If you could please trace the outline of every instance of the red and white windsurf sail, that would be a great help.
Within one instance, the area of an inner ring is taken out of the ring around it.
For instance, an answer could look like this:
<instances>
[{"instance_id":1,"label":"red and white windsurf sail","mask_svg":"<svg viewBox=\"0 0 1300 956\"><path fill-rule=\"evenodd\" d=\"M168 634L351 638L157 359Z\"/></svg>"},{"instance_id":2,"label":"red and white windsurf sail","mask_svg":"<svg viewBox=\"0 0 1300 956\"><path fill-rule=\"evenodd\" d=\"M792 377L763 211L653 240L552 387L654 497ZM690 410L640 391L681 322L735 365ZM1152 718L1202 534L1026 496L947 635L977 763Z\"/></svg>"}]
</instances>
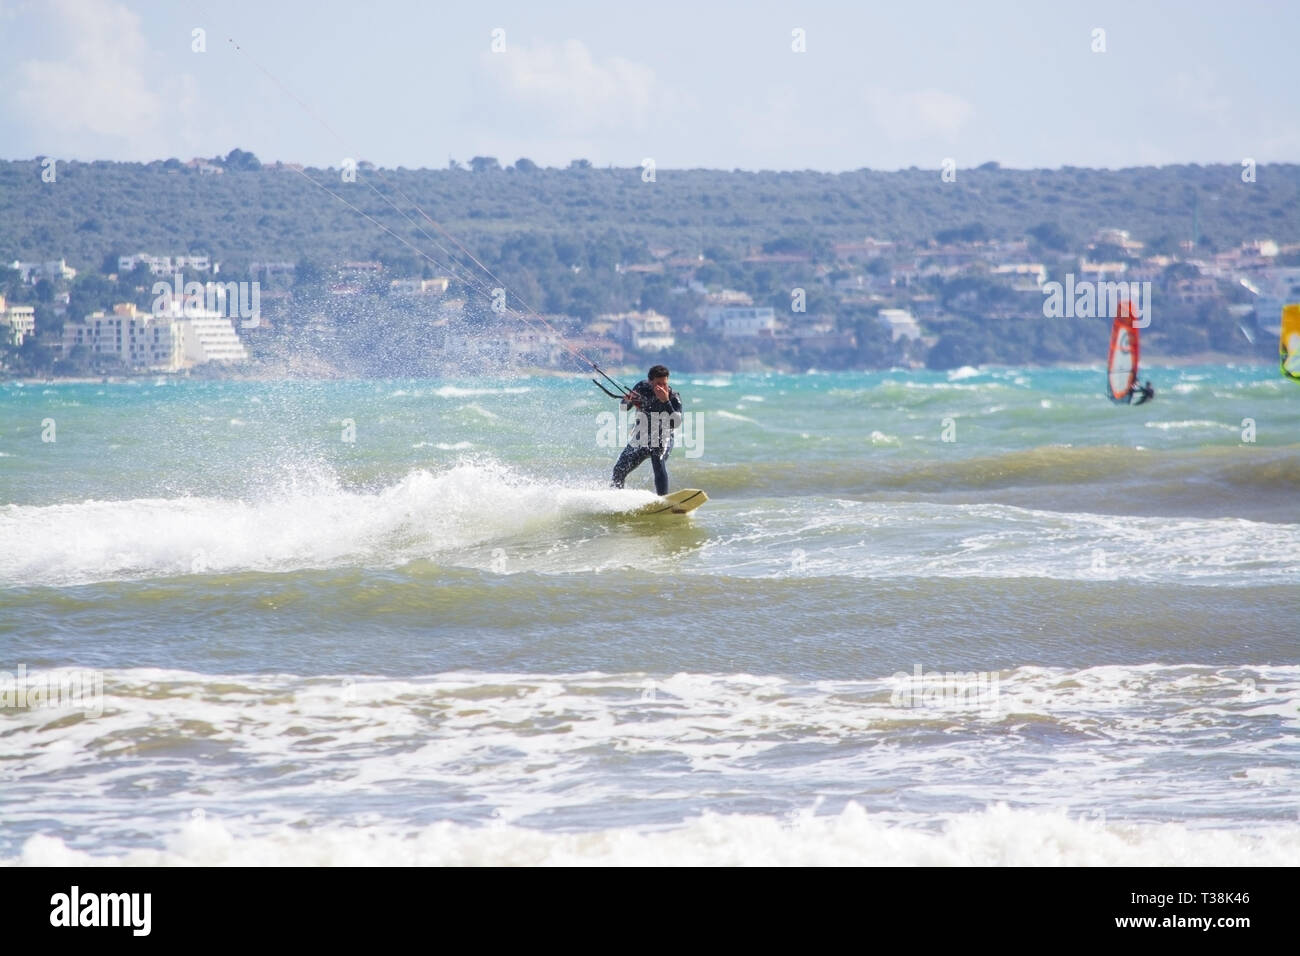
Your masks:
<instances>
[{"instance_id":1,"label":"red and white windsurf sail","mask_svg":"<svg viewBox=\"0 0 1300 956\"><path fill-rule=\"evenodd\" d=\"M1119 303L1111 332L1107 369L1108 393L1112 401L1129 402L1138 375L1139 355L1139 330L1134 324L1135 316L1131 303L1126 301Z\"/></svg>"}]
</instances>

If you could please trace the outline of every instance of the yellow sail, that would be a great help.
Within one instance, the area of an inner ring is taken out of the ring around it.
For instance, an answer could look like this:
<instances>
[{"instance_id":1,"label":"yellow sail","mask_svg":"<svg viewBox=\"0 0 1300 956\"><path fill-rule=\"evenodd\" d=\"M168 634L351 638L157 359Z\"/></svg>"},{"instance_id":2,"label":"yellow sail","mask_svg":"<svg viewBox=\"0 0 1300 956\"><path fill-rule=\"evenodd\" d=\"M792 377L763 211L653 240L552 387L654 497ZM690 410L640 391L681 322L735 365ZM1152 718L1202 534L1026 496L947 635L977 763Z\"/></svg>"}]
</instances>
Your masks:
<instances>
[{"instance_id":1,"label":"yellow sail","mask_svg":"<svg viewBox=\"0 0 1300 956\"><path fill-rule=\"evenodd\" d=\"M1282 308L1281 330L1279 347L1282 373L1293 380L1300 381L1300 304L1287 304Z\"/></svg>"}]
</instances>

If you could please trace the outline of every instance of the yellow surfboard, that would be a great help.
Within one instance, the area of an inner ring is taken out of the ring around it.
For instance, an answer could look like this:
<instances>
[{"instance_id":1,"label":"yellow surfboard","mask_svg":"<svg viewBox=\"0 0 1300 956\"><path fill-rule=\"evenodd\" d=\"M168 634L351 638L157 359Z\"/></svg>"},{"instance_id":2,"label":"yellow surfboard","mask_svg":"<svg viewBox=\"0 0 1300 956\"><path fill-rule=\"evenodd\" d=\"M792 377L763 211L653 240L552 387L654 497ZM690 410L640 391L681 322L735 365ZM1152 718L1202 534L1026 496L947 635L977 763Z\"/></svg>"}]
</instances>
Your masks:
<instances>
[{"instance_id":1,"label":"yellow surfboard","mask_svg":"<svg viewBox=\"0 0 1300 956\"><path fill-rule=\"evenodd\" d=\"M672 514L685 514L693 511L708 500L706 493L698 489L684 489L658 498L653 502L627 513L636 516L665 515Z\"/></svg>"}]
</instances>

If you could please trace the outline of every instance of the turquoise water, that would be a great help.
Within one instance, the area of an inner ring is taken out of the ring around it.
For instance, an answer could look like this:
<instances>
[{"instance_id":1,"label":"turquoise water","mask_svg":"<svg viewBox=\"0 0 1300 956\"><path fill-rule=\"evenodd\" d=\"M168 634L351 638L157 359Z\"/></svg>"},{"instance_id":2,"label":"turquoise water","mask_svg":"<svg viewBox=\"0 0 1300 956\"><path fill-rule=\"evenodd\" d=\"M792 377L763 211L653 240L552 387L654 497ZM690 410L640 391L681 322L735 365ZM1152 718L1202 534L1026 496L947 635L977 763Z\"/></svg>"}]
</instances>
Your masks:
<instances>
[{"instance_id":1,"label":"turquoise water","mask_svg":"<svg viewBox=\"0 0 1300 956\"><path fill-rule=\"evenodd\" d=\"M1100 368L674 377L692 428L669 462L674 487L704 487L712 500L690 518L635 520L622 514L652 499L648 464L618 493L605 486L621 445L608 441L610 402L582 377L436 382L173 382L0 386L0 669L37 683L80 674L103 682L95 700L0 707L0 858L47 862L95 856L131 862L568 862L572 861L1039 862L1046 841L1065 862L1294 862L1300 843L1294 793L1300 780L1300 574L1295 497L1300 484L1300 391L1268 367L1151 368L1157 400L1137 409L1107 402Z\"/></svg>"}]
</instances>

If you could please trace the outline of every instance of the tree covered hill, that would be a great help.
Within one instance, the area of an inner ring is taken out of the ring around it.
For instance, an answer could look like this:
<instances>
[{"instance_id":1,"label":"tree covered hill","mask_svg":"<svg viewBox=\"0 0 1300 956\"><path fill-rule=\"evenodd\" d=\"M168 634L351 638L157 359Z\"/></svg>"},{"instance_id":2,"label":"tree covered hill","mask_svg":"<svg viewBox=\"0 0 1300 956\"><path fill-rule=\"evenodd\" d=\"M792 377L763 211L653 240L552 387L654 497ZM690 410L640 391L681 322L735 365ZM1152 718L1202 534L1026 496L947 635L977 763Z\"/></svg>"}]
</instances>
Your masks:
<instances>
[{"instance_id":1,"label":"tree covered hill","mask_svg":"<svg viewBox=\"0 0 1300 956\"><path fill-rule=\"evenodd\" d=\"M438 271L413 250L305 178L310 176L441 263L448 259L407 217L437 236L420 218L417 205L488 264L512 258L532 269L645 261L654 245L726 261L752 250L826 252L831 242L872 237L910 242L949 237L1012 239L1033 235L1049 248L1080 249L1099 226L1123 227L1157 253L1197 234L1200 249L1214 250L1266 235L1284 243L1300 241L1300 165L1260 165L1255 182L1243 182L1241 166L1179 166L1122 169L1007 170L992 164L957 171L956 182L943 182L938 170L845 173L658 170L655 182L644 182L641 169L542 169L524 160L504 169L491 162L477 163L478 169L358 170L355 182L343 182L342 171L265 166L240 151L220 175L205 175L174 160L153 163L59 162L54 182L44 182L38 160L0 162L0 260L66 258L76 269L99 269L108 258L143 250L161 254L206 253L236 270L256 260L307 260L324 264L349 259L378 259L410 274ZM400 212L379 195L390 195Z\"/></svg>"}]
</instances>

